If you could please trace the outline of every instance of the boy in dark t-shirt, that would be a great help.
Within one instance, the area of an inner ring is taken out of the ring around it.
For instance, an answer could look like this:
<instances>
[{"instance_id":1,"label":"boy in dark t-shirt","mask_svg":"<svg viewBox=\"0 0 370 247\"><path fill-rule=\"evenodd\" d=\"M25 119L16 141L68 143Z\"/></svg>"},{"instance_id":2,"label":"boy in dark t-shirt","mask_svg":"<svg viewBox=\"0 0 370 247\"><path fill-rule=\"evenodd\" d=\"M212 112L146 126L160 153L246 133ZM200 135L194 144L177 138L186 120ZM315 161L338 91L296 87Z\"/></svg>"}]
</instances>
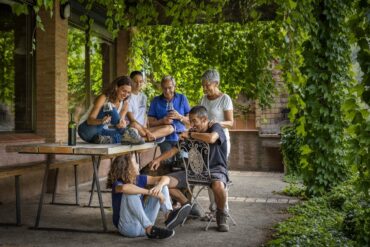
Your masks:
<instances>
[{"instance_id":1,"label":"boy in dark t-shirt","mask_svg":"<svg viewBox=\"0 0 370 247\"><path fill-rule=\"evenodd\" d=\"M229 230L229 227L226 221L227 217L227 212L225 211L226 195L226 186L229 180L227 162L227 148L226 137L222 128L218 123L214 123L211 127L206 108L202 106L197 106L192 108L189 113L189 117L192 128L192 131L186 131L181 134L181 138L186 140L186 139L190 138L208 143L210 147L209 160L209 164L212 182L211 184L211 188L215 196L217 207L216 217L218 226L218 230L224 232ZM184 171L168 174L171 179L169 186L171 188L186 188L186 176ZM161 161L165 160L179 152L178 148L174 147L157 158L150 163L151 170L156 170L159 166ZM183 204L187 201L186 197L178 190L171 189L170 194Z\"/></svg>"}]
</instances>

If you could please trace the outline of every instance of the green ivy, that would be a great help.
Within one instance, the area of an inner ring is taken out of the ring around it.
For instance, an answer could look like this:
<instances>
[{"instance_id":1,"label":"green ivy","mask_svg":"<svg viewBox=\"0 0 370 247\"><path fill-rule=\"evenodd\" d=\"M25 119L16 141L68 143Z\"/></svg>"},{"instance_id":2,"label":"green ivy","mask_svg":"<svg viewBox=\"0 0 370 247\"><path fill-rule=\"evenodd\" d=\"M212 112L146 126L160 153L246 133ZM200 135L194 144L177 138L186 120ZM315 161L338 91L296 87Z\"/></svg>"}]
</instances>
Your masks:
<instances>
[{"instance_id":1,"label":"green ivy","mask_svg":"<svg viewBox=\"0 0 370 247\"><path fill-rule=\"evenodd\" d=\"M353 39L356 43L359 50L356 59L358 62L363 73L362 79L361 77L359 81L352 81L352 87L348 89L348 96L341 107L345 115L345 119L350 127L347 128L347 132L351 139L350 138L351 151L349 156L352 164L355 164L359 173L359 177L358 184L360 189L365 192L367 196L370 196L370 137L370 112L369 108L370 104L370 28L370 1L368 0L355 1L356 11L351 20L351 28L353 31Z\"/></svg>"},{"instance_id":2,"label":"green ivy","mask_svg":"<svg viewBox=\"0 0 370 247\"><path fill-rule=\"evenodd\" d=\"M302 177L307 187L307 192L312 195L324 193L337 184L346 179L349 169L349 164L346 158L348 150L346 150L347 145L344 130L346 126L341 109L343 101L348 96L347 92L352 80L350 50L350 32L348 18L354 14L352 4L347 1L335 1L325 0L309 1L283 1L280 15L283 20L281 39L285 41L285 47L286 55L282 54L285 77L290 93L289 107L291 108L291 117L297 127L297 134L303 139L300 148Z\"/></svg>"},{"instance_id":3,"label":"green ivy","mask_svg":"<svg viewBox=\"0 0 370 247\"><path fill-rule=\"evenodd\" d=\"M332 189L332 191L321 197L316 197L288 209L292 217L276 226L277 231L274 235L274 239L268 243L268 246L310 246L314 247L319 246L369 246L370 242L370 211L369 202L366 198L364 193L357 191L354 185L358 178L352 177L351 179L340 185Z\"/></svg>"},{"instance_id":4,"label":"green ivy","mask_svg":"<svg viewBox=\"0 0 370 247\"><path fill-rule=\"evenodd\" d=\"M170 74L174 76L177 81L177 88L188 97L192 105L197 104L203 93L200 80L201 76L206 69L215 68L219 70L221 75L221 90L235 99L240 92L252 99L257 99L262 107L268 106L272 99L275 88L275 82L272 76L271 69L276 47L275 40L275 31L272 23L268 22L260 23L254 22L246 24L229 23L217 24L187 25L179 27L159 26L141 27L132 32L133 36L130 48L130 70L144 70L152 86L149 95L159 93L159 81L163 75Z\"/></svg>"},{"instance_id":5,"label":"green ivy","mask_svg":"<svg viewBox=\"0 0 370 247\"><path fill-rule=\"evenodd\" d=\"M289 175L294 175L298 176L301 174L300 167L300 150L299 150L302 144L302 139L297 136L296 129L294 126L287 126L282 129L281 134L281 151L283 156L283 160L285 168L285 173Z\"/></svg>"},{"instance_id":6,"label":"green ivy","mask_svg":"<svg viewBox=\"0 0 370 247\"><path fill-rule=\"evenodd\" d=\"M14 31L9 31L7 32L0 32L0 66L1 70L0 75L0 89L1 87L0 96L0 100L1 104L4 104L10 108L9 110L13 111L14 103L14 52Z\"/></svg>"}]
</instances>

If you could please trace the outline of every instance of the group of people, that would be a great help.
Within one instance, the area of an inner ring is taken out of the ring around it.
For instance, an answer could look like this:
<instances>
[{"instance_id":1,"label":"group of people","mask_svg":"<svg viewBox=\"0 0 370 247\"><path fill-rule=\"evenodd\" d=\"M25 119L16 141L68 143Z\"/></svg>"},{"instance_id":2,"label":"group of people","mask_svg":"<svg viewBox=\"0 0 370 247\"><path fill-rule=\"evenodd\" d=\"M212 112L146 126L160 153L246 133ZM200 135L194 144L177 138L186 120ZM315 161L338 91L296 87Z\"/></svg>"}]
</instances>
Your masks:
<instances>
[{"instance_id":1,"label":"group of people","mask_svg":"<svg viewBox=\"0 0 370 247\"><path fill-rule=\"evenodd\" d=\"M201 80L204 94L198 106L191 108L185 95L176 92L176 80L171 76L164 76L161 81L162 94L156 97L151 101L148 112L146 111L147 99L146 95L142 92L145 81L141 72L135 71L128 76L117 77L106 90L98 97L80 122L78 130L79 136L85 141L92 143L108 143L141 144L147 141L156 141L161 149L161 155L153 160L149 165L150 169L155 170L165 161L176 155L180 151L176 148L178 142L189 138L210 143L210 157L209 164L211 172L212 182L209 192L210 200L210 210L215 212L219 231L228 231L229 227L227 223L228 208L226 187L229 180L227 162L230 151L230 138L228 128L233 126L233 105L230 97L219 90L220 78L219 73L215 70L207 70L203 75ZM174 172L163 176L154 176L140 175L139 166L131 155L124 155L115 159L109 172L107 186L112 189L113 222L122 235L130 237L145 236L163 239L174 235L174 228L185 220L192 209L188 200L183 194L180 189L186 188L185 171ZM159 210L164 211L166 228L162 228L154 225ZM171 198L180 203L181 207L176 209L172 208ZM154 185L150 190L146 189L148 185ZM144 194L148 199L144 200Z\"/></svg>"}]
</instances>

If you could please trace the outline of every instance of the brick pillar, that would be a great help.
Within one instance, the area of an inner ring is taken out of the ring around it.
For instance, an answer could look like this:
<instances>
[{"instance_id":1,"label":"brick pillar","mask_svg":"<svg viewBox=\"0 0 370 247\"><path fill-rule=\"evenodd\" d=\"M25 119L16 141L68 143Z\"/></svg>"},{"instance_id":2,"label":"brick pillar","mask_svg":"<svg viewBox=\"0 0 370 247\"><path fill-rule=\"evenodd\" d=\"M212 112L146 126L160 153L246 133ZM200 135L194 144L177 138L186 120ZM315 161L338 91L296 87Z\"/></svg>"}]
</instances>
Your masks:
<instances>
[{"instance_id":1,"label":"brick pillar","mask_svg":"<svg viewBox=\"0 0 370 247\"><path fill-rule=\"evenodd\" d=\"M45 137L47 142L52 142L67 141L68 109L68 93L67 70L67 48L68 20L64 20L60 18L59 12L60 0L54 1L53 15L51 19L48 11L40 10L40 16L45 28L45 32L37 28L36 39L36 100L36 133L41 136Z\"/></svg>"},{"instance_id":2,"label":"brick pillar","mask_svg":"<svg viewBox=\"0 0 370 247\"><path fill-rule=\"evenodd\" d=\"M116 42L116 64L117 68L116 73L117 71L117 76L126 75L128 75L129 71L128 70L129 53L130 35L130 30L121 30L118 34Z\"/></svg>"}]
</instances>

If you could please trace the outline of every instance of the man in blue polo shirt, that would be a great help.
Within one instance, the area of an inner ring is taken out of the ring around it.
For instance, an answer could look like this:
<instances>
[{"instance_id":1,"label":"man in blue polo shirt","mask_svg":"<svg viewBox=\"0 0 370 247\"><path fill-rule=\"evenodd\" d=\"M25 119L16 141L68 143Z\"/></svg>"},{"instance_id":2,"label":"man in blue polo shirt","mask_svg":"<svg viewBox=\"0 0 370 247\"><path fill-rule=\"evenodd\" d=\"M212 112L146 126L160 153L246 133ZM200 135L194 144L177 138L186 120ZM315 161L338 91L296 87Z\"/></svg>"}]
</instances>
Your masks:
<instances>
[{"instance_id":1,"label":"man in blue polo shirt","mask_svg":"<svg viewBox=\"0 0 370 247\"><path fill-rule=\"evenodd\" d=\"M175 92L176 84L175 79L171 76L164 76L161 81L161 86L163 94L154 98L151 103L149 109L148 115L148 119L150 127L165 125L172 125L175 130L173 133L167 136L165 142L159 144L161 153L163 153L170 149L177 144L179 139L178 134L186 131L185 125L189 125L188 115L190 108L187 98L183 95Z\"/></svg>"}]
</instances>

